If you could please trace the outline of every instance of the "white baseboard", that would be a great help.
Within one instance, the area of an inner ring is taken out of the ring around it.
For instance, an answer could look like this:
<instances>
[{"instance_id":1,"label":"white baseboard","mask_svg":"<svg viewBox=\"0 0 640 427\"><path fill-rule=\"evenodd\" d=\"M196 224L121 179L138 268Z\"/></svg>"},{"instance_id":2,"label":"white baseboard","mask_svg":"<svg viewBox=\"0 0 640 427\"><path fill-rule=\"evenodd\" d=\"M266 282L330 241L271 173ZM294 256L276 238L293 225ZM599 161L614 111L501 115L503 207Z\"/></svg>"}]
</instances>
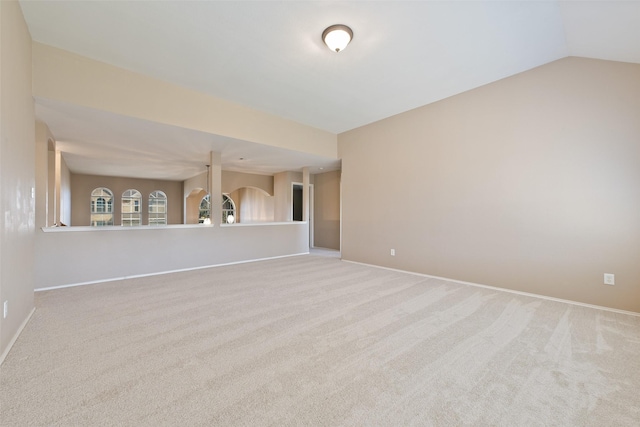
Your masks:
<instances>
[{"instance_id":1,"label":"white baseboard","mask_svg":"<svg viewBox=\"0 0 640 427\"><path fill-rule=\"evenodd\" d=\"M38 288L33 291L37 292L46 291L65 288L90 285L110 282L128 279L147 277L169 274L173 273L191 271L203 269L219 267L240 264L270 260L310 254L308 252L300 253L255 259L254 259L231 262L218 264L194 267L143 274L117 277L84 282L75 283L42 288Z\"/></svg>"},{"instance_id":2,"label":"white baseboard","mask_svg":"<svg viewBox=\"0 0 640 427\"><path fill-rule=\"evenodd\" d=\"M13 337L9 343L7 347L0 357L0 366L2 364L9 353L11 349L22 332L28 323L32 316L35 311L35 306L31 311L27 317L22 323Z\"/></svg>"},{"instance_id":3,"label":"white baseboard","mask_svg":"<svg viewBox=\"0 0 640 427\"><path fill-rule=\"evenodd\" d=\"M558 302L579 306L606 311L628 315L640 317L640 313L612 308L608 307L590 304L569 300L552 297L544 295L526 292L469 282L437 276L386 267L377 265L341 259L345 262L393 271L429 278L444 280L460 284L489 289L504 292L515 294Z\"/></svg>"}]
</instances>

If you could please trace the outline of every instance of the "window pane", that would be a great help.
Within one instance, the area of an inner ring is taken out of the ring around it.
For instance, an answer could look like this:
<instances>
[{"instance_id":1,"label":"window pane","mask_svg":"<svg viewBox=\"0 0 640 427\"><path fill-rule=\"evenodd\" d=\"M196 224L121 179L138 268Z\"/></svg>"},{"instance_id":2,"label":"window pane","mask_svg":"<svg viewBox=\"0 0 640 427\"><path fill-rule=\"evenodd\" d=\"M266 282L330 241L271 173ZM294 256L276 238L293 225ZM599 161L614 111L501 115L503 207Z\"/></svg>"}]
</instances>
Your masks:
<instances>
[{"instance_id":1,"label":"window pane","mask_svg":"<svg viewBox=\"0 0 640 427\"><path fill-rule=\"evenodd\" d=\"M90 220L92 226L102 226L113 225L113 200L113 193L107 188L100 187L93 190L91 194L90 213L91 213Z\"/></svg>"},{"instance_id":2,"label":"window pane","mask_svg":"<svg viewBox=\"0 0 640 427\"><path fill-rule=\"evenodd\" d=\"M167 213L166 215L167 198L165 193L161 191L155 191L150 194L149 199L149 225L167 225Z\"/></svg>"},{"instance_id":3,"label":"window pane","mask_svg":"<svg viewBox=\"0 0 640 427\"><path fill-rule=\"evenodd\" d=\"M237 221L235 205L233 201L228 195L224 194L223 196L222 213L222 222L224 223L231 224Z\"/></svg>"},{"instance_id":4,"label":"window pane","mask_svg":"<svg viewBox=\"0 0 640 427\"><path fill-rule=\"evenodd\" d=\"M142 224L141 209L141 203L142 195L138 190L130 189L123 193L121 201L121 226L138 226Z\"/></svg>"}]
</instances>

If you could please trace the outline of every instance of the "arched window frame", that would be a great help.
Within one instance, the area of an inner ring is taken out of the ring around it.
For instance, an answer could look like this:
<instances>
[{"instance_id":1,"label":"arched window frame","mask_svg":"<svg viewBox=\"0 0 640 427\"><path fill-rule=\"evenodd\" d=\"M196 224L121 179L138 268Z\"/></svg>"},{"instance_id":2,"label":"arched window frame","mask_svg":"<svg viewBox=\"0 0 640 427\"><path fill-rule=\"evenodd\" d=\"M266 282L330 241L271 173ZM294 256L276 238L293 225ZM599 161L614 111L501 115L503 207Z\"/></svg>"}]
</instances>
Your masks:
<instances>
[{"instance_id":1,"label":"arched window frame","mask_svg":"<svg viewBox=\"0 0 640 427\"><path fill-rule=\"evenodd\" d=\"M103 187L98 187L91 192L90 221L91 226L109 226L113 225L113 192L107 188Z\"/></svg>"},{"instance_id":2,"label":"arched window frame","mask_svg":"<svg viewBox=\"0 0 640 427\"><path fill-rule=\"evenodd\" d=\"M142 225L142 195L137 189L129 189L122 193L121 204L121 226L138 226Z\"/></svg>"},{"instance_id":3,"label":"arched window frame","mask_svg":"<svg viewBox=\"0 0 640 427\"><path fill-rule=\"evenodd\" d=\"M167 210L168 202L166 194L163 191L157 190L150 193L149 198L148 204L149 224L150 226L163 225L167 225Z\"/></svg>"},{"instance_id":4,"label":"arched window frame","mask_svg":"<svg viewBox=\"0 0 640 427\"><path fill-rule=\"evenodd\" d=\"M223 194L222 213L222 224L231 224L237 221L236 210L235 202L230 198L228 194Z\"/></svg>"},{"instance_id":5,"label":"arched window frame","mask_svg":"<svg viewBox=\"0 0 640 427\"><path fill-rule=\"evenodd\" d=\"M198 222L200 223L211 224L211 212L210 195L206 194L201 200L199 207L199 211Z\"/></svg>"},{"instance_id":6,"label":"arched window frame","mask_svg":"<svg viewBox=\"0 0 640 427\"><path fill-rule=\"evenodd\" d=\"M230 224L236 222L236 209L235 202L230 198L228 194L223 194L222 207L222 224ZM211 212L210 195L208 194L201 199L199 210L199 223L210 223L211 219Z\"/></svg>"}]
</instances>

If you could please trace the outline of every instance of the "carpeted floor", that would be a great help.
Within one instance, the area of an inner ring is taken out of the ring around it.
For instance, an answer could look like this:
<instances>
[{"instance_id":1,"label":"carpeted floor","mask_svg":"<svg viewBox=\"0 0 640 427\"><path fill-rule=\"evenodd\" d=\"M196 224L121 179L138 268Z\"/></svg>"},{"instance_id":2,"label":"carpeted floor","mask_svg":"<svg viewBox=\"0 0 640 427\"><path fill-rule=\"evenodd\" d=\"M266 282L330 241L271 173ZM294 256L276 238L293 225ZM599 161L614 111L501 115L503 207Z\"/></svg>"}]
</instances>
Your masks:
<instances>
[{"instance_id":1,"label":"carpeted floor","mask_svg":"<svg viewBox=\"0 0 640 427\"><path fill-rule=\"evenodd\" d=\"M185 426L341 426L456 426L640 426L640 318L343 262L338 259L310 255L36 293L36 311L0 369L0 426L180 425Z\"/></svg>"}]
</instances>

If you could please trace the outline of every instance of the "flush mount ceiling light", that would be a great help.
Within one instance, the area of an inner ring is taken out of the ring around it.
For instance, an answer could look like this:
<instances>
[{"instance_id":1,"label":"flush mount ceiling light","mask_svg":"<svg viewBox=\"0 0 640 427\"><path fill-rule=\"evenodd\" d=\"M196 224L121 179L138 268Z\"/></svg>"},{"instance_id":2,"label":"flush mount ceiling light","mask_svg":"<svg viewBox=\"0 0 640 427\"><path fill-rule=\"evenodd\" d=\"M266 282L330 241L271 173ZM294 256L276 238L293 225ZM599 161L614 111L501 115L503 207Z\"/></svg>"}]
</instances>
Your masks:
<instances>
[{"instance_id":1,"label":"flush mount ceiling light","mask_svg":"<svg viewBox=\"0 0 640 427\"><path fill-rule=\"evenodd\" d=\"M333 25L325 29L322 34L322 38L325 43L332 51L339 52L345 48L353 38L353 32L348 26L339 24L340 25Z\"/></svg>"}]
</instances>

